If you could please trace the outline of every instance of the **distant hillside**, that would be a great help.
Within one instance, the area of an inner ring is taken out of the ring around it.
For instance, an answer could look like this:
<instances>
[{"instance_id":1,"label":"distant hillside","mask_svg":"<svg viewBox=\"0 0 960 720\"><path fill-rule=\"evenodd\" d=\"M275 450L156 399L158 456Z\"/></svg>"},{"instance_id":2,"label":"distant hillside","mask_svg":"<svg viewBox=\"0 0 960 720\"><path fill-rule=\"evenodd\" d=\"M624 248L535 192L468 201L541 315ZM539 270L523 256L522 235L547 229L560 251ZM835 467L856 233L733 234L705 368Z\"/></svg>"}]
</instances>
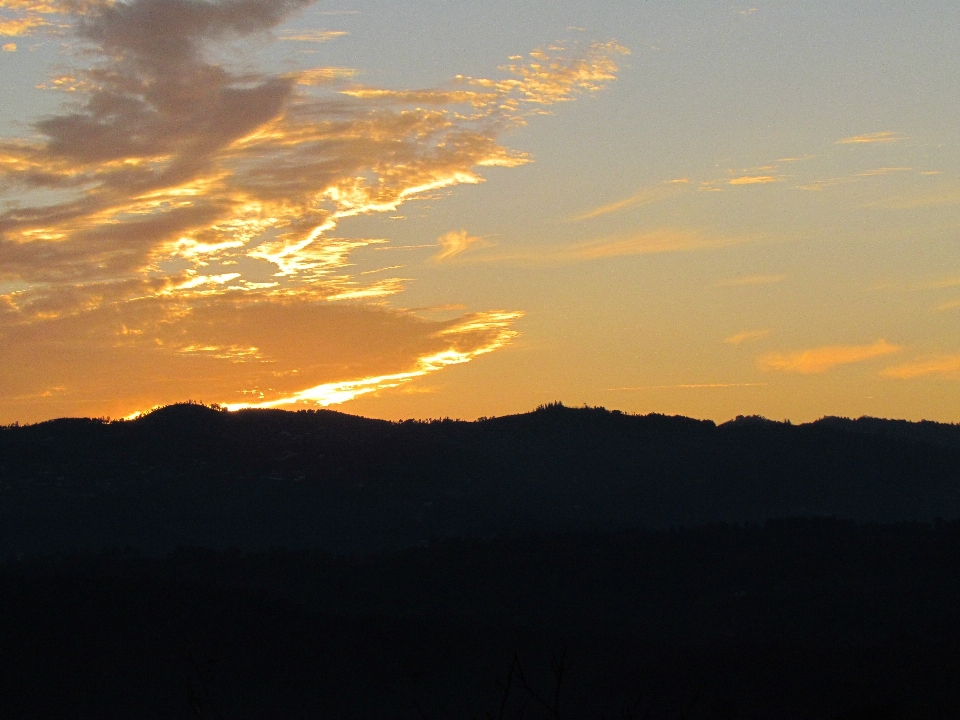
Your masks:
<instances>
[{"instance_id":1,"label":"distant hillside","mask_svg":"<svg viewBox=\"0 0 960 720\"><path fill-rule=\"evenodd\" d=\"M335 553L397 549L449 537L477 538L538 532L601 530L763 520L791 516L828 516L882 522L960 518L960 426L923 422L831 418L796 426L747 416L725 424L659 415L636 416L600 409L547 406L526 414L468 422L446 420L391 423L327 411L252 410L228 413L198 405L173 405L131 422L61 419L30 426L0 428L0 556L120 548L163 554L183 545L254 550L275 547L320 549Z\"/></svg>"}]
</instances>

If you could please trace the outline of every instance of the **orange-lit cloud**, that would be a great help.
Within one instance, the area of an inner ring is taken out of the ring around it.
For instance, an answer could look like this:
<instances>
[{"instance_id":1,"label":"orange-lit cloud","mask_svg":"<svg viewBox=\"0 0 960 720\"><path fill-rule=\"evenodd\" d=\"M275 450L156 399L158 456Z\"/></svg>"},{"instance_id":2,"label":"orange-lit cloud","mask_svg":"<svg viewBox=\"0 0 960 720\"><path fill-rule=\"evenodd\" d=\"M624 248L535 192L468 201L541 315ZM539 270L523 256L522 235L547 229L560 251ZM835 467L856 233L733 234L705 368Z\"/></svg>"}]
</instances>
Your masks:
<instances>
[{"instance_id":1,"label":"orange-lit cloud","mask_svg":"<svg viewBox=\"0 0 960 720\"><path fill-rule=\"evenodd\" d=\"M903 348L881 339L872 344L847 346L827 346L789 353L770 353L758 359L758 366L764 370L806 374L817 374L825 372L837 366L857 363L898 352Z\"/></svg>"},{"instance_id":2,"label":"orange-lit cloud","mask_svg":"<svg viewBox=\"0 0 960 720\"><path fill-rule=\"evenodd\" d=\"M910 379L922 377L936 377L954 380L960 379L960 353L950 355L939 355L927 359L910 362L884 369L880 374L885 377L903 379Z\"/></svg>"},{"instance_id":3,"label":"orange-lit cloud","mask_svg":"<svg viewBox=\"0 0 960 720\"><path fill-rule=\"evenodd\" d=\"M745 237L718 236L691 230L673 229L664 229L637 234L623 239L603 239L575 245L558 252L558 257L574 260L591 260L604 258L721 248L742 244L750 240Z\"/></svg>"},{"instance_id":4,"label":"orange-lit cloud","mask_svg":"<svg viewBox=\"0 0 960 720\"><path fill-rule=\"evenodd\" d=\"M742 331L726 338L722 341L727 344L738 345L760 339L769 336L773 332L769 329L760 329L754 330Z\"/></svg>"},{"instance_id":5,"label":"orange-lit cloud","mask_svg":"<svg viewBox=\"0 0 960 720\"><path fill-rule=\"evenodd\" d=\"M728 181L728 184L733 185L743 185L766 184L780 182L781 178L769 175L761 175L759 176L743 176L732 179Z\"/></svg>"},{"instance_id":6,"label":"orange-lit cloud","mask_svg":"<svg viewBox=\"0 0 960 720\"><path fill-rule=\"evenodd\" d=\"M472 247L482 247L487 244L485 240L479 237L469 236L465 230L461 229L460 231L451 231L438 238L438 243L440 250L434 258L436 262L441 262L457 256L465 252Z\"/></svg>"},{"instance_id":7,"label":"orange-lit cloud","mask_svg":"<svg viewBox=\"0 0 960 720\"><path fill-rule=\"evenodd\" d=\"M658 385L616 388L611 388L612 391L636 391L649 390L672 389L721 389L747 387L764 387L767 383L694 383L690 384Z\"/></svg>"},{"instance_id":8,"label":"orange-lit cloud","mask_svg":"<svg viewBox=\"0 0 960 720\"><path fill-rule=\"evenodd\" d=\"M676 195L686 191L684 185L690 181L685 179L669 181L671 183L641 189L639 192L625 199L604 205L575 216L570 220L577 221L583 221L618 212L635 207L642 207Z\"/></svg>"},{"instance_id":9,"label":"orange-lit cloud","mask_svg":"<svg viewBox=\"0 0 960 720\"><path fill-rule=\"evenodd\" d=\"M848 137L837 141L837 144L861 144L884 143L897 142L905 139L900 133L886 131L887 132L877 132Z\"/></svg>"},{"instance_id":10,"label":"orange-lit cloud","mask_svg":"<svg viewBox=\"0 0 960 720\"><path fill-rule=\"evenodd\" d=\"M333 67L322 67L301 71L294 74L297 84L304 86L312 86L329 85L338 80L354 77L357 73L353 68Z\"/></svg>"},{"instance_id":11,"label":"orange-lit cloud","mask_svg":"<svg viewBox=\"0 0 960 720\"><path fill-rule=\"evenodd\" d=\"M881 208L899 210L908 210L946 206L960 205L960 189L948 189L932 193L887 198L865 204L860 207L867 208Z\"/></svg>"},{"instance_id":12,"label":"orange-lit cloud","mask_svg":"<svg viewBox=\"0 0 960 720\"><path fill-rule=\"evenodd\" d=\"M0 50L7 52L17 52L17 45L14 43L7 43L1 46L0 45Z\"/></svg>"},{"instance_id":13,"label":"orange-lit cloud","mask_svg":"<svg viewBox=\"0 0 960 720\"><path fill-rule=\"evenodd\" d=\"M411 368L400 372L326 383L290 394L251 402L227 403L228 410L250 408L272 408L300 404L327 406L343 403L363 395L394 388L452 365L465 363L480 355L491 352L507 344L518 333L510 328L512 323L523 314L516 312L498 312L494 313L480 313L462 320L437 332L431 337L449 346L444 349L417 357Z\"/></svg>"},{"instance_id":14,"label":"orange-lit cloud","mask_svg":"<svg viewBox=\"0 0 960 720\"><path fill-rule=\"evenodd\" d=\"M35 33L38 29L52 25L48 20L38 16L27 16L27 17L12 19L0 19L0 36L7 37L12 37L29 35Z\"/></svg>"},{"instance_id":15,"label":"orange-lit cloud","mask_svg":"<svg viewBox=\"0 0 960 720\"><path fill-rule=\"evenodd\" d=\"M394 213L404 202L457 185L483 182L482 167L515 167L530 158L499 143L501 135L552 105L601 88L616 76L615 56L626 50L612 43L537 50L525 58L513 58L500 79L457 77L448 87L407 92L352 85L352 70L332 66L271 75L214 63L207 48L219 41L272 30L313 0L162 0L39 2L3 0L0 6L24 13L52 15L95 59L89 68L75 68L56 86L72 90L73 106L35 122L33 137L0 139L0 189L13 201L0 211L0 280L24 289L0 296L0 339L12 369L32 362L57 381L52 385L31 370L0 384L0 399L41 395L46 385L59 387L57 403L83 402L82 380L100 355L111 374L93 387L104 404L136 397L140 407L176 400L205 387L204 399L236 404L240 388L275 388L276 397L308 399L309 388L347 382L368 393L379 383L366 380L408 374L412 378L496 349L509 340L515 313L503 315L496 333L461 318L473 329L457 334L361 302L380 302L405 288L395 263L364 274L353 271L354 254L390 244L385 238L337 238L333 233L349 218L372 213ZM351 302L355 327L396 326L361 345L341 343L380 362L317 365L351 330L343 325L323 334L323 352L283 360L283 342L309 346L310 326L340 302ZM255 307L281 314L284 337L261 343L253 325L223 338L200 320L216 312L229 328L231 312L239 318L256 315ZM441 240L440 260L446 260L477 244L475 238L455 233ZM263 368L286 379L282 382L239 374L238 368ZM320 32L285 36L299 41L330 39ZM31 204L35 190L59 199ZM393 358L388 343L403 349Z\"/></svg>"},{"instance_id":16,"label":"orange-lit cloud","mask_svg":"<svg viewBox=\"0 0 960 720\"><path fill-rule=\"evenodd\" d=\"M348 35L348 31L316 30L305 32L295 32L283 33L278 36L278 39L287 41L322 43L341 37Z\"/></svg>"},{"instance_id":17,"label":"orange-lit cloud","mask_svg":"<svg viewBox=\"0 0 960 720\"><path fill-rule=\"evenodd\" d=\"M33 304L17 313L0 303L5 362L0 365L0 406L8 419L36 419L67 414L124 416L178 399L190 398L238 406L265 406L331 404L411 381L454 364L467 362L504 346L517 334L513 327L519 312L475 313L444 321L429 321L403 311L300 297L280 299L255 292L230 296L216 294L184 300L179 295L146 295L155 288L141 287L142 298L119 303L113 298L131 295L135 289L98 288L76 291L54 303L49 296L37 296ZM45 395L54 386L59 391Z\"/></svg>"},{"instance_id":18,"label":"orange-lit cloud","mask_svg":"<svg viewBox=\"0 0 960 720\"><path fill-rule=\"evenodd\" d=\"M756 236L728 236L693 230L673 228L663 228L621 237L603 238L564 245L535 249L493 252L478 252L470 254L463 262L486 263L509 263L541 265L587 262L619 257L719 249L735 246L755 241Z\"/></svg>"}]
</instances>

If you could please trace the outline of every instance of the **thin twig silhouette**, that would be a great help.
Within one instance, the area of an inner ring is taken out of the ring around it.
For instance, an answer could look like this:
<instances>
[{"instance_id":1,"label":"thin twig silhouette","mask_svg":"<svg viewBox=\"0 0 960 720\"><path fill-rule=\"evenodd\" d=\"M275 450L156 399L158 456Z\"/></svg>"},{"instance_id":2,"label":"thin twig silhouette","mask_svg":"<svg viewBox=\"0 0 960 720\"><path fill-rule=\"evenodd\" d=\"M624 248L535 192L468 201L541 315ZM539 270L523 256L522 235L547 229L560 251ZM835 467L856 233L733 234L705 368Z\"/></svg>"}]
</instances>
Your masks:
<instances>
[{"instance_id":1,"label":"thin twig silhouette","mask_svg":"<svg viewBox=\"0 0 960 720\"><path fill-rule=\"evenodd\" d=\"M548 702L538 692L533 689L527 680L522 668L518 653L514 652L513 663L516 669L516 674L524 690L545 709L547 710L553 720L562 720L559 708L559 700L561 687L564 676L569 668L566 662L566 647L557 653L552 653L551 662L551 667L555 680L553 703Z\"/></svg>"}]
</instances>

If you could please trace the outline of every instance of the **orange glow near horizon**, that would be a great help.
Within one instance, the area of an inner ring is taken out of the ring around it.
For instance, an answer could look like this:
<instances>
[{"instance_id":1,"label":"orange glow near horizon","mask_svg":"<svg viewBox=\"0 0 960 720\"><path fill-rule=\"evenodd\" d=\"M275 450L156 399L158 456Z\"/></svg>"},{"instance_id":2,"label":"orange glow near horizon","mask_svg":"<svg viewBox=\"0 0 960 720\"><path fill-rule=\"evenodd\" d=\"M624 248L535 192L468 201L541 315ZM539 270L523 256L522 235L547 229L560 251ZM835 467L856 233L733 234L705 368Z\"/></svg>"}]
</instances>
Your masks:
<instances>
[{"instance_id":1,"label":"orange glow near horizon","mask_svg":"<svg viewBox=\"0 0 960 720\"><path fill-rule=\"evenodd\" d=\"M826 415L868 415L960 421L960 254L955 235L960 223L960 116L939 61L960 51L934 10L925 7L899 20L863 0L848 7L809 7L795 0L743 13L722 5L621 4L602 13L589 4L560 2L518 21L478 4L422 3L401 14L386 0L374 0L362 11L331 14L313 0L0 0L0 83L5 99L0 120L0 423L73 415L128 416L135 410L199 397L232 409L336 405L374 417L483 416L523 411L549 400L724 419L750 413L803 421ZM882 69L928 82L890 85ZM789 52L774 51L767 41L774 29Z\"/></svg>"}]
</instances>

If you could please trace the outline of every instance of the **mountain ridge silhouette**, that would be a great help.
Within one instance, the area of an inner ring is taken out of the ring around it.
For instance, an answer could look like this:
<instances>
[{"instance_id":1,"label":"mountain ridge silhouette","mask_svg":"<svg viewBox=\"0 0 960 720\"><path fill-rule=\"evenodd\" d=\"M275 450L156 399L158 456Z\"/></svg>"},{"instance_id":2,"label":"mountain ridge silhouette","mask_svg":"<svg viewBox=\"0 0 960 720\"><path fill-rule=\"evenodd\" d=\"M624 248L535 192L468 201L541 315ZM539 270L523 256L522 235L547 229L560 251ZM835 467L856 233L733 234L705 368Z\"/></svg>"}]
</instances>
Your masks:
<instances>
[{"instance_id":1,"label":"mountain ridge silhouette","mask_svg":"<svg viewBox=\"0 0 960 720\"><path fill-rule=\"evenodd\" d=\"M0 429L0 557L124 548L160 555L182 546L258 550L277 547L347 553L388 551L445 538L481 538L496 534L658 528L719 522L756 522L783 517L834 517L862 521L889 522L960 518L960 426L940 423L828 417L798 425L747 415L725 423L659 414L635 415L598 408L569 408L555 402L528 413L468 421L444 419L388 422L331 411L244 410L233 412L188 402L164 407L134 420L62 419Z\"/></svg>"}]
</instances>

